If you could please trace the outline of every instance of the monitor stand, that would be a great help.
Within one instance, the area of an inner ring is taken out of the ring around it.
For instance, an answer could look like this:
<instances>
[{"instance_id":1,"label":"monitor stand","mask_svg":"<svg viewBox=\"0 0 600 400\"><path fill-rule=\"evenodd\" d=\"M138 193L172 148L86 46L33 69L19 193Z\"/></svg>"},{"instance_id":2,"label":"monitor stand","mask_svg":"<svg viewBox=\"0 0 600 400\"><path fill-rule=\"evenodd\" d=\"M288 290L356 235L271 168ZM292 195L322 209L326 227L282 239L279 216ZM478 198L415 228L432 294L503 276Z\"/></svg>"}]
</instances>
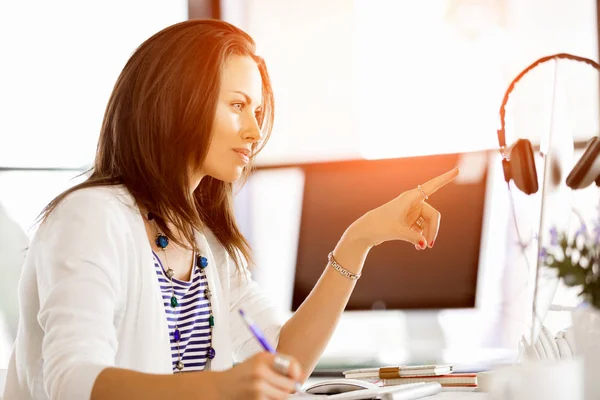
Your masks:
<instances>
[{"instance_id":1,"label":"monitor stand","mask_svg":"<svg viewBox=\"0 0 600 400\"><path fill-rule=\"evenodd\" d=\"M409 364L434 364L443 361L443 355L446 348L446 343L441 324L439 321L439 311L412 311L406 313L405 318L406 334L407 342L405 345L408 352Z\"/></svg>"}]
</instances>

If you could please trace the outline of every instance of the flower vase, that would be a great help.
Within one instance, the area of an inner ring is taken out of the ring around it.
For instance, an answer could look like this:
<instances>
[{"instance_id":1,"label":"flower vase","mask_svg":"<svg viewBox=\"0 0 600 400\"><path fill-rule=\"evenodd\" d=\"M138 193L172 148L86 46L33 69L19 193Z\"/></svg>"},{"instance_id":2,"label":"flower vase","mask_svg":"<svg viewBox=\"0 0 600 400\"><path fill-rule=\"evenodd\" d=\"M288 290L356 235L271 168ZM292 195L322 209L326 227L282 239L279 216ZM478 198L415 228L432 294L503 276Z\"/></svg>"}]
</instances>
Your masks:
<instances>
[{"instance_id":1,"label":"flower vase","mask_svg":"<svg viewBox=\"0 0 600 400\"><path fill-rule=\"evenodd\" d=\"M575 354L583 361L584 381L584 400L600 399L600 380L597 375L600 370L600 310L591 306L587 305L586 306L577 308L572 315L575 340Z\"/></svg>"}]
</instances>

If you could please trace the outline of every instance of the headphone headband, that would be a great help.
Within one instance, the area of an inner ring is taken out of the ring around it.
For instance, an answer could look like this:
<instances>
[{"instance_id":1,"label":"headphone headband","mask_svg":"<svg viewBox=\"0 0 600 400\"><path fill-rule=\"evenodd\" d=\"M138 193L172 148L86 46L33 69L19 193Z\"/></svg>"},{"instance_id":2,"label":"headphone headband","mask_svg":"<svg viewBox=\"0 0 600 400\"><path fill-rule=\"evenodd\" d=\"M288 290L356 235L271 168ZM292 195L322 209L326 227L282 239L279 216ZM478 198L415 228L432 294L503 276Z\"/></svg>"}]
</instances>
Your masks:
<instances>
[{"instance_id":1,"label":"headphone headband","mask_svg":"<svg viewBox=\"0 0 600 400\"><path fill-rule=\"evenodd\" d=\"M590 59L566 53L560 53L544 57L543 57L534 62L518 74L509 85L504 95L500 109L500 129L497 131L499 144L501 150L506 147L505 130L505 109L508 99L516 84L520 80L530 71L539 65L554 59L567 59L585 63L600 71L600 64Z\"/></svg>"}]
</instances>

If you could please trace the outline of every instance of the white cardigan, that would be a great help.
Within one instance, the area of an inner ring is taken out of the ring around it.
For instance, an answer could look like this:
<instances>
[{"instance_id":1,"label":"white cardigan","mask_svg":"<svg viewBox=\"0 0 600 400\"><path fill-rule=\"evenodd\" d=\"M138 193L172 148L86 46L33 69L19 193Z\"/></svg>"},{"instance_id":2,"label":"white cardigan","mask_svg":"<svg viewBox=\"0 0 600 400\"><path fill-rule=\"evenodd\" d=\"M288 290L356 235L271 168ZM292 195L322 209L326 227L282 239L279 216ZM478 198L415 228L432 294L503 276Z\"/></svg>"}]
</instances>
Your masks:
<instances>
[{"instance_id":1,"label":"white cardigan","mask_svg":"<svg viewBox=\"0 0 600 400\"><path fill-rule=\"evenodd\" d=\"M3 400L53 399L68 400L89 399L96 378L103 369L112 366L150 373L172 374L172 368L169 335L163 303L142 216L132 197L123 186L84 189L74 192L64 199L37 232L28 251L19 286L20 320L15 344L9 364ZM258 290L248 271L241 275L223 247L210 232L197 235L197 245L210 262L206 271L208 284L213 295L211 301L215 324L212 335L216 356L211 362L211 370L227 370L232 364L262 350L244 325L236 310L241 307L262 327L272 344L276 347L283 318Z\"/></svg>"}]
</instances>

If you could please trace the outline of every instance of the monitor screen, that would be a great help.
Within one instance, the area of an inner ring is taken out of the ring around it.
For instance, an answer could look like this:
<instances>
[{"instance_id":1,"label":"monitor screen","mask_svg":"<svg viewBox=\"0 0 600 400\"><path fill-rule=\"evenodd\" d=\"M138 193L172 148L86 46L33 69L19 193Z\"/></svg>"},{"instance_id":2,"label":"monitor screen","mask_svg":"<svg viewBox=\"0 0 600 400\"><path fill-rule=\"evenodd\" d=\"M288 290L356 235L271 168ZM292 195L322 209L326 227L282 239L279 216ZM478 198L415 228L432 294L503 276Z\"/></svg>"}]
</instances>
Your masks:
<instances>
[{"instance_id":1,"label":"monitor screen","mask_svg":"<svg viewBox=\"0 0 600 400\"><path fill-rule=\"evenodd\" d=\"M398 241L383 243L370 251L360 278L347 305L347 310L468 308L475 307L477 279L484 212L487 172L487 162L464 163L464 158L473 154L449 154L441 155L379 160L360 160L305 164L301 166L304 175L301 212L293 290L292 310L296 310L310 292L323 272L327 257L349 225L366 212L392 199L404 191L412 188L456 166L461 166L461 177L430 197L428 202L442 214L440 230L433 248L418 252L411 243Z\"/></svg>"}]
</instances>

